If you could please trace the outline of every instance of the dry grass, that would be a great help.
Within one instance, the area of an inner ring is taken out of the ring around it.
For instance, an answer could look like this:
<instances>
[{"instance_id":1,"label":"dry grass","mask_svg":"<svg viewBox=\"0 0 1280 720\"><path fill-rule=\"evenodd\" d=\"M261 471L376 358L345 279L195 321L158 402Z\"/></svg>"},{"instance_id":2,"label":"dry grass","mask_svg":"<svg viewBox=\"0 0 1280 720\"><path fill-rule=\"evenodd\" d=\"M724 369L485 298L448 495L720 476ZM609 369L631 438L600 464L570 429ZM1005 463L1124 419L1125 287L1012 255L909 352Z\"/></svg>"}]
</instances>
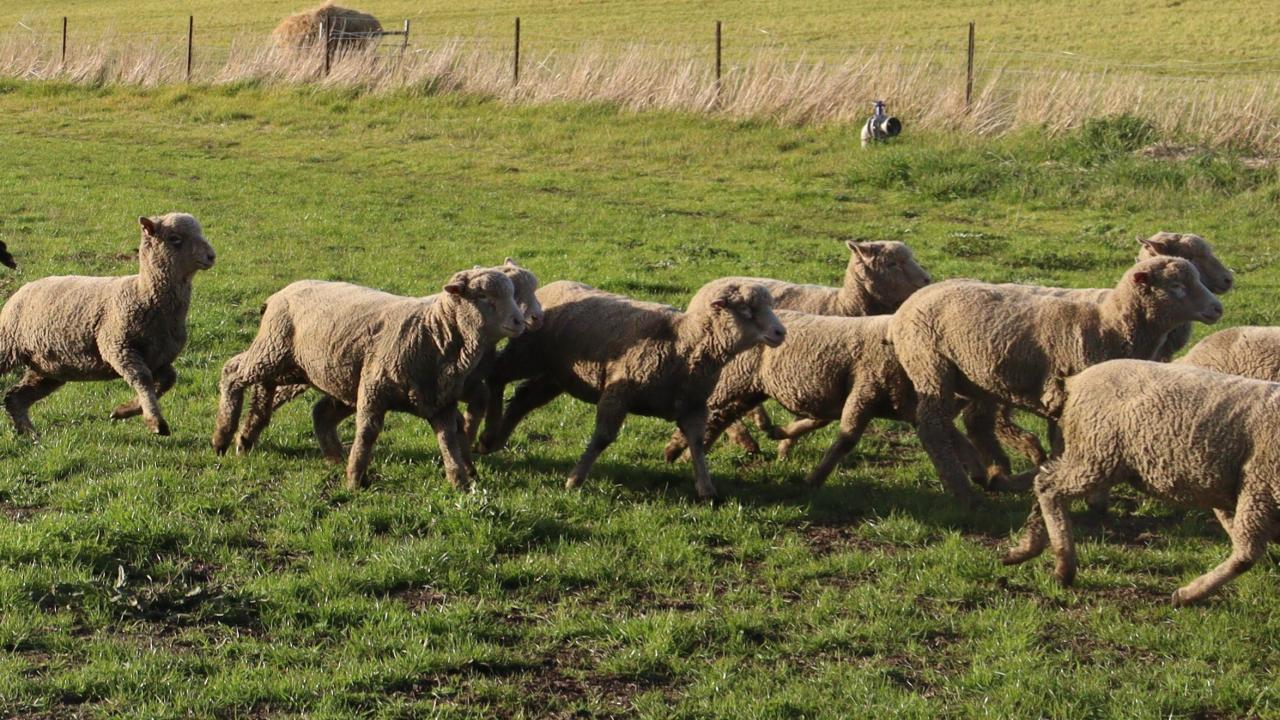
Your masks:
<instances>
[{"instance_id":1,"label":"dry grass","mask_svg":"<svg viewBox=\"0 0 1280 720\"><path fill-rule=\"evenodd\" d=\"M1024 69L985 66L975 83L972 107L965 108L963 72L931 55L887 51L853 52L841 61L798 59L781 49L758 50L744 63L727 66L718 88L709 57L682 46L581 44L551 50L534 48L525 51L519 85L513 85L510 48L488 42L457 39L428 48L383 47L333 56L329 75L324 76L322 52L282 51L255 38L220 48L198 48L193 82L218 84L245 83L353 88L369 92L468 93L513 103L604 102L635 111L664 110L713 113L740 119L760 119L787 125L861 122L874 98L885 98L909 126L996 136L1030 124L1060 131L1081 125L1087 118L1127 113L1149 118L1163 133L1215 147L1235 147L1272 152L1280 149L1280 79L1269 76L1204 79L1122 73ZM150 86L182 82L185 78L185 48L171 37L137 41L116 37L79 39L63 64L58 43L43 36L13 34L0 38L0 77L106 85L119 84Z\"/></svg>"}]
</instances>

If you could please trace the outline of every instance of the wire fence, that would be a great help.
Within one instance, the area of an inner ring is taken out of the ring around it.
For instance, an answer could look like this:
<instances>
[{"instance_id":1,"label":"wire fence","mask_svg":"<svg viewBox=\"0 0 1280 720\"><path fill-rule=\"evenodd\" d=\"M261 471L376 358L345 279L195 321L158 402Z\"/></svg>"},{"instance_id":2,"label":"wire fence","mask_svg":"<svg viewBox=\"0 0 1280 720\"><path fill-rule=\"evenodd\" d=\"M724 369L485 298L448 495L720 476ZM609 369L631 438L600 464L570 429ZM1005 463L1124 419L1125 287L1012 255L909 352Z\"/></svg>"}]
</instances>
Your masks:
<instances>
[{"instance_id":1,"label":"wire fence","mask_svg":"<svg viewBox=\"0 0 1280 720\"><path fill-rule=\"evenodd\" d=\"M1118 63L1070 52L1010 50L974 42L971 26L938 25L936 30L958 40L919 48L885 42L857 48L819 42L793 46L768 33L708 31L706 43L588 40L521 29L517 18L506 36L429 37L415 32L408 21L383 33L351 33L339 27L279 44L259 32L227 33L227 26L203 28L198 18L191 18L174 30L120 33L79 28L68 22L51 31L22 26L0 36L0 77L96 84L248 83L353 87L371 91L478 93L510 102L604 101L635 109L671 109L770 119L787 124L863 121L872 100L882 98L912 126L995 134L1033 124L1061 131L1103 114L1132 113L1150 117L1161 129L1210 145L1280 151L1280 72L1232 73L1238 68L1265 68L1280 56Z\"/></svg>"}]
</instances>

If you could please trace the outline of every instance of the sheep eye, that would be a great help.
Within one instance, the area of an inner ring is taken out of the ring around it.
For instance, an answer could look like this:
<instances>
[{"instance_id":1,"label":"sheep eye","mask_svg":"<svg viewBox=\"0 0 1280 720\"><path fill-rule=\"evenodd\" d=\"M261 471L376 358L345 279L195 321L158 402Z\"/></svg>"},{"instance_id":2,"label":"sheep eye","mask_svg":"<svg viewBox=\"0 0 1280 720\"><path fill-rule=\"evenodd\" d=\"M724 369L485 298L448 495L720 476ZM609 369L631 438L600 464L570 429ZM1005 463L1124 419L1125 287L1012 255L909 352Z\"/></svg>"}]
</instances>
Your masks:
<instances>
[{"instance_id":1,"label":"sheep eye","mask_svg":"<svg viewBox=\"0 0 1280 720\"><path fill-rule=\"evenodd\" d=\"M741 314L744 319L749 320L753 319L753 312L748 308L744 308L741 310Z\"/></svg>"},{"instance_id":2,"label":"sheep eye","mask_svg":"<svg viewBox=\"0 0 1280 720\"><path fill-rule=\"evenodd\" d=\"M182 238L178 237L168 238L167 242L173 247L177 248L182 246Z\"/></svg>"}]
</instances>

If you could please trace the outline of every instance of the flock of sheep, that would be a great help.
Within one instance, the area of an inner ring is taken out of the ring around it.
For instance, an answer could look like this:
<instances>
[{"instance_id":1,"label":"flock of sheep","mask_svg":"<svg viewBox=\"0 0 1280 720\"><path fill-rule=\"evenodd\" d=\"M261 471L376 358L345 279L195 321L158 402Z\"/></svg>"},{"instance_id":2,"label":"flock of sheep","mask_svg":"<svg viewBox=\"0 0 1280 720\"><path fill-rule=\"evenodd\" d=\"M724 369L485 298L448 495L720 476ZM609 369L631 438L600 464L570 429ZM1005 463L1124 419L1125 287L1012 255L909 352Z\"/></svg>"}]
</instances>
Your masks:
<instances>
[{"instance_id":1,"label":"flock of sheep","mask_svg":"<svg viewBox=\"0 0 1280 720\"><path fill-rule=\"evenodd\" d=\"M213 448L249 452L279 406L314 388L321 394L312 409L315 433L325 460L345 466L349 487L361 487L387 411L409 412L428 420L436 432L448 481L465 490L476 473L470 453L499 451L525 416L565 392L596 407L595 430L565 485L577 488L631 413L673 420L678 428L664 451L668 462L688 453L701 498L717 497L704 454L724 431L748 448L757 447L742 419L751 417L786 452L804 434L838 421L838 436L807 481L823 483L874 417L912 423L943 484L958 502L973 506L975 484L990 491L1034 489L1036 499L1019 545L1005 555L1005 564L1021 563L1052 547L1059 581L1070 584L1077 568L1067 503L1080 496L1104 504L1108 487L1124 481L1157 498L1212 509L1233 542L1229 559L1173 594L1175 606L1200 601L1255 562L1280 528L1280 447L1271 444L1280 421L1280 328L1233 328L1209 336L1177 362L1166 362L1189 341L1191 322L1216 323L1233 279L1202 237L1162 232L1141 241L1137 260L1110 289L1073 290L962 280L934 282L899 242L852 242L844 283L835 288L740 276L713 280L697 291L684 311L560 280L540 288L534 274L513 262L456 272L435 296L403 297L341 282L298 281L267 298L255 341L223 366ZM141 219L140 274L126 277L48 277L22 286L0 310L0 372L24 365L26 372L3 400L18 433L34 435L29 407L70 381L124 378L137 397L110 413L116 419L141 415L154 434L169 434L157 400L177 382L173 363L185 345L193 276L213 266L215 255L195 217L176 213ZM1012 421L1012 408L1030 411L1050 421L1051 453ZM1039 470L1014 477L1001 441L1029 455ZM773 426L759 406L770 397L800 418L783 427ZM353 447L344 454L337 425L355 415ZM504 408L504 387L520 382ZM0 243L0 262L14 263Z\"/></svg>"}]
</instances>

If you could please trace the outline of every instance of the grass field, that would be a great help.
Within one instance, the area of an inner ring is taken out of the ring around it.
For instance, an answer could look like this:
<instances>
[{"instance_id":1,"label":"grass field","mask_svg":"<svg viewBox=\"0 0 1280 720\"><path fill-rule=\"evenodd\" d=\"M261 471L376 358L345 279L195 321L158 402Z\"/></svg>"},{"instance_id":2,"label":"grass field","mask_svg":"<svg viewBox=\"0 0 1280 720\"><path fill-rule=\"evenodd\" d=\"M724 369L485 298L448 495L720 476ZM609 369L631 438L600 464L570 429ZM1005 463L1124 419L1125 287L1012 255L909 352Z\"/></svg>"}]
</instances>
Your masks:
<instances>
[{"instance_id":1,"label":"grass field","mask_svg":"<svg viewBox=\"0 0 1280 720\"><path fill-rule=\"evenodd\" d=\"M781 46L816 57L838 56L854 49L895 48L935 52L962 68L968 21L977 21L984 65L1051 66L1091 71L1135 69L1154 73L1243 74L1280 71L1275 39L1280 33L1280 19L1269 0L1120 0L1103 4L1053 0L1029 3L1016 0L937 2L910 0L889 3L777 0L762 2L647 0L636 2L573 0L469 0L441 5L405 0L370 0L350 4L373 13L390 27L410 18L418 42L458 35L509 42L513 16L522 16L525 44L532 53L589 40L609 43L652 42L696 45L710 50L715 19L724 21L729 62L739 61L751 47ZM61 18L67 15L73 32L100 32L109 28L121 33L184 36L187 14L196 16L201 42L223 42L240 33L265 35L282 16L313 4L294 0L230 3L218 0L10 0L0 6L0 32L21 29L52 33L60 29Z\"/></svg>"},{"instance_id":2,"label":"grass field","mask_svg":"<svg viewBox=\"0 0 1280 720\"><path fill-rule=\"evenodd\" d=\"M1110 120L1055 139L1030 131L989 142L928 133L864 154L847 128L796 128L665 113L635 115L596 105L507 106L456 96L413 98L312 90L83 88L0 81L0 234L23 267L0 276L5 296L24 281L54 273L125 274L133 271L137 215L179 209L195 212L218 251L218 266L199 277L179 386L162 401L175 435L151 438L139 421L113 425L105 415L128 394L122 383L71 385L34 409L39 446L0 432L0 714L12 717L851 717L1273 717L1280 713L1279 572L1272 555L1205 607L1173 611L1168 593L1226 556L1228 545L1211 517L1137 499L1118 518L1081 520L1082 566L1077 589L1057 588L1045 560L1006 570L996 560L1027 513L1027 497L992 497L973 515L952 508L908 428L881 423L820 491L798 484L832 436L820 434L784 463L718 447L711 468L728 503L717 510L694 502L690 469L660 462L669 425L633 417L580 493L560 487L591 430L591 407L564 398L530 418L506 452L480 459L479 490L463 497L444 483L436 443L421 421L393 415L375 453L373 487L354 495L318 456L304 402L281 411L253 456L219 459L208 449L220 364L252 339L262 299L294 278L343 279L412 295L434 292L453 270L514 255L547 281L570 277L630 295L682 304L706 279L734 273L833 283L842 275L845 238L906 240L933 275L1090 286L1112 284L1135 254L1134 237L1167 228L1205 234L1239 275L1223 324L1275 323L1280 177L1275 167L1248 168L1229 155L1201 155L1175 164L1130 153L1153 140L1139 122Z\"/></svg>"}]
</instances>

